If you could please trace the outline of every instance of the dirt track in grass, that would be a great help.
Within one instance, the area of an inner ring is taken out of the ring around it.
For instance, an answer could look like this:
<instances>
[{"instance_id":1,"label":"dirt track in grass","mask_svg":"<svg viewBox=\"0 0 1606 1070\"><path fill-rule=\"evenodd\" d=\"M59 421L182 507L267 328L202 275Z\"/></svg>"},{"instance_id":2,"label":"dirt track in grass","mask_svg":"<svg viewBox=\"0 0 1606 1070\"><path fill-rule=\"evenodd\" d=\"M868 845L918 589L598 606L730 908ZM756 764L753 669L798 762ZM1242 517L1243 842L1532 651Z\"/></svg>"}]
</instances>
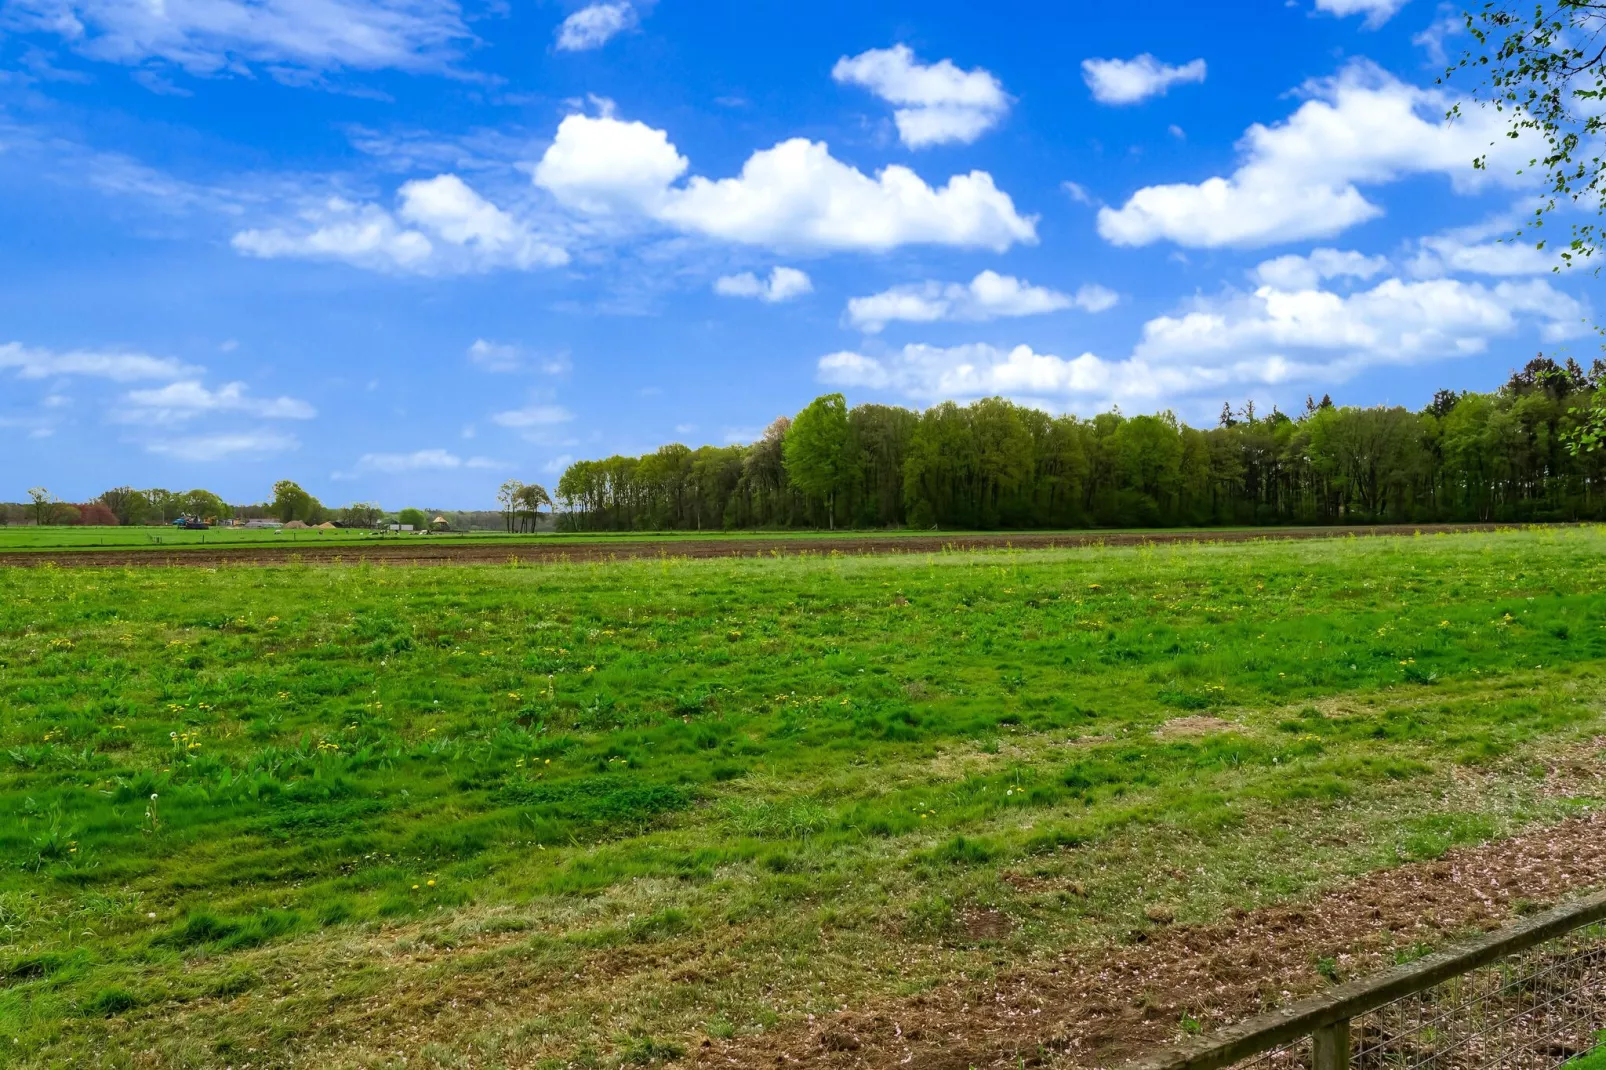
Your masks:
<instances>
[{"instance_id":1,"label":"dirt track in grass","mask_svg":"<svg viewBox=\"0 0 1606 1070\"><path fill-rule=\"evenodd\" d=\"M539 542L459 543L422 538L364 544L173 548L168 547L0 552L0 566L26 567L46 565L87 567L277 565L292 563L363 563L408 566L467 564L536 564L579 563L648 558L737 558L839 553L849 555L928 553L947 551L1076 548L1094 546L1129 546L1495 531L1512 525L1466 524L1458 525L1399 525L1128 532L871 535L716 539L687 536L543 544Z\"/></svg>"},{"instance_id":2,"label":"dirt track in grass","mask_svg":"<svg viewBox=\"0 0 1606 1070\"><path fill-rule=\"evenodd\" d=\"M1315 971L1318 959L1333 959L1341 981L1365 976L1393 966L1396 950L1423 944L1442 946L1457 936L1506 924L1523 911L1567 901L1606 881L1606 815L1591 814L1514 838L1450 852L1437 861L1411 864L1373 873L1309 901L1247 911L1210 926L1159 926L1128 944L1099 952L1067 953L1053 969L1008 971L986 982L945 986L916 996L840 1013L757 1038L703 1041L690 1058L702 1070L788 1066L840 1070L895 1066L929 1070L1036 1067L1107 1067L1179 1038L1184 1011L1211 1030L1319 990L1327 982Z\"/></svg>"}]
</instances>

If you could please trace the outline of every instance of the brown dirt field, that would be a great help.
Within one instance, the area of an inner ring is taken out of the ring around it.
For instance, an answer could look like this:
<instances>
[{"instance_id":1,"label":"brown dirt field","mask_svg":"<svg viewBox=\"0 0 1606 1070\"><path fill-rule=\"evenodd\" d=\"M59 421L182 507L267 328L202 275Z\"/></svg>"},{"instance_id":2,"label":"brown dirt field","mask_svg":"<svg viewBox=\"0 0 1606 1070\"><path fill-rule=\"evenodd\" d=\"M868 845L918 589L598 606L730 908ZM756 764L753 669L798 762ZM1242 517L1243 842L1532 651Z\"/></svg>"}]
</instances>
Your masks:
<instances>
[{"instance_id":1,"label":"brown dirt field","mask_svg":"<svg viewBox=\"0 0 1606 1070\"><path fill-rule=\"evenodd\" d=\"M875 535L803 538L700 539L692 537L543 545L536 543L470 544L428 542L363 545L222 548L13 551L0 552L0 566L24 567L46 565L89 567L271 565L292 563L417 565L578 563L647 558L715 558L841 554L858 555L1013 549L1042 549L1194 543L1477 532L1511 529L1511 525L1463 524L1459 525L1406 525L1129 532L1012 533L951 535Z\"/></svg>"},{"instance_id":2,"label":"brown dirt field","mask_svg":"<svg viewBox=\"0 0 1606 1070\"><path fill-rule=\"evenodd\" d=\"M1395 950L1422 944L1442 946L1472 931L1495 929L1527 911L1568 900L1606 881L1606 815L1591 814L1514 838L1450 852L1439 860L1375 872L1312 900L1245 912L1210 926L1157 926L1128 944L1096 952L1066 953L1053 968L1009 971L987 981L945 986L905 999L839 1013L759 1037L703 1041L688 1060L703 1070L786 1066L833 1070L904 1066L925 1070L1021 1067L1107 1067L1179 1038L1181 1017L1186 1011L1210 1030L1309 994L1328 983L1315 970L1317 959L1334 959L1340 981L1365 976L1393 966Z\"/></svg>"}]
</instances>

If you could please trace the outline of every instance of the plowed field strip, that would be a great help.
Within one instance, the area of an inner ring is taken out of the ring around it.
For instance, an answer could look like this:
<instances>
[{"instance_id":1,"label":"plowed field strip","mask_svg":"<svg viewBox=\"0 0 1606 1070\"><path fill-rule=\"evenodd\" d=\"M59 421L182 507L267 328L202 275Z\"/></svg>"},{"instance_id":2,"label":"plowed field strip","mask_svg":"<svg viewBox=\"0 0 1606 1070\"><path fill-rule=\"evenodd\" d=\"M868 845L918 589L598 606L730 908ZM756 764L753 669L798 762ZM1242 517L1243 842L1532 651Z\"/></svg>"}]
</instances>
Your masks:
<instances>
[{"instance_id":1,"label":"plowed field strip","mask_svg":"<svg viewBox=\"0 0 1606 1070\"><path fill-rule=\"evenodd\" d=\"M574 563L662 557L709 558L838 553L852 555L925 553L953 551L1155 545L1495 531L1511 525L1466 524L1458 525L1396 525L1129 532L1016 533L935 535L800 537L722 539L670 538L546 544L535 542L455 544L422 540L363 544L178 549L170 547L0 552L0 566L24 567L46 565L86 567L272 565L291 563L366 563L405 566L464 564L535 564Z\"/></svg>"}]
</instances>

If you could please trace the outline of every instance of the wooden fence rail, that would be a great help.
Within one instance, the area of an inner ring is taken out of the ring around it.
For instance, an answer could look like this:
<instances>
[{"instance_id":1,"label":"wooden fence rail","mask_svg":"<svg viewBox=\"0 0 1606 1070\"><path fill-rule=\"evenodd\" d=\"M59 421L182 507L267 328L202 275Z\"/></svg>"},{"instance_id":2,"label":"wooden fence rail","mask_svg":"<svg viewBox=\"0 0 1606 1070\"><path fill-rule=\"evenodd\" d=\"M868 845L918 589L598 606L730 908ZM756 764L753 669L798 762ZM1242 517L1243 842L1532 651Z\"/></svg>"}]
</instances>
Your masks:
<instances>
[{"instance_id":1,"label":"wooden fence rail","mask_svg":"<svg viewBox=\"0 0 1606 1070\"><path fill-rule=\"evenodd\" d=\"M1310 1037L1310 1060L1313 1070L1346 1070L1350 1065L1351 1022L1363 1015L1517 955L1606 919L1606 890L1544 912L1504 928L1369 978L1337 985L1323 994L1162 1050L1128 1064L1121 1070L1219 1070Z\"/></svg>"}]
</instances>

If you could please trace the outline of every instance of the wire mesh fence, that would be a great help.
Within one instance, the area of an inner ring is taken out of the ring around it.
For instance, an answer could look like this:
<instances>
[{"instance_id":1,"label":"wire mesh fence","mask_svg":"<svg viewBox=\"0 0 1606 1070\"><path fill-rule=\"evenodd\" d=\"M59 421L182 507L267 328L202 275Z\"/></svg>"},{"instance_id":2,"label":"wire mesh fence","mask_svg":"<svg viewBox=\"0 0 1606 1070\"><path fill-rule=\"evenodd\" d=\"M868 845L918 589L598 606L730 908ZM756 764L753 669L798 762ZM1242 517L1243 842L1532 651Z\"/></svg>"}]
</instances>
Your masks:
<instances>
[{"instance_id":1,"label":"wire mesh fence","mask_svg":"<svg viewBox=\"0 0 1606 1070\"><path fill-rule=\"evenodd\" d=\"M1396 968L1379 978L1346 984L1325 995L1137 1062L1129 1070L1342 1070L1493 1070L1554 1070L1594 1053L1606 1070L1606 923L1606 894L1599 894L1467 944Z\"/></svg>"},{"instance_id":2,"label":"wire mesh fence","mask_svg":"<svg viewBox=\"0 0 1606 1070\"><path fill-rule=\"evenodd\" d=\"M1351 1023L1351 1066L1371 1070L1390 1068L1436 1070L1469 1070L1487 1067L1508 1067L1514 1070L1551 1070L1596 1047L1596 1036L1606 1025L1606 932L1593 925L1384 1006Z\"/></svg>"}]
</instances>

